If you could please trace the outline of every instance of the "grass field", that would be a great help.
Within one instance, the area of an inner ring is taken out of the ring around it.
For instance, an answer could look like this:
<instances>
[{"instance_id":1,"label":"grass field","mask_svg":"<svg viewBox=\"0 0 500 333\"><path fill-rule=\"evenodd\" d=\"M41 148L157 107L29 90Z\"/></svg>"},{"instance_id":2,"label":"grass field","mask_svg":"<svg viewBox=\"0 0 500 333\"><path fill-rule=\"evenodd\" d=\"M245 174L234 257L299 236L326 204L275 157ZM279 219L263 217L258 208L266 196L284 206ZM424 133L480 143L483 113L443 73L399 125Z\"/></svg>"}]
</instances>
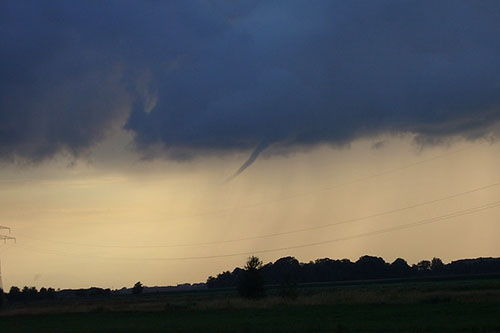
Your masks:
<instances>
[{"instance_id":1,"label":"grass field","mask_svg":"<svg viewBox=\"0 0 500 333\"><path fill-rule=\"evenodd\" d=\"M360 285L336 287L301 288L297 299L284 299L271 293L268 297L255 301L242 300L231 291L152 294L135 297L113 297L105 299L63 300L42 303L13 305L3 312L0 320L1 332L148 332L165 331L180 332L185 331L237 332L316 331L345 332L355 331L370 332L500 332L500 280L491 280L423 282Z\"/></svg>"}]
</instances>

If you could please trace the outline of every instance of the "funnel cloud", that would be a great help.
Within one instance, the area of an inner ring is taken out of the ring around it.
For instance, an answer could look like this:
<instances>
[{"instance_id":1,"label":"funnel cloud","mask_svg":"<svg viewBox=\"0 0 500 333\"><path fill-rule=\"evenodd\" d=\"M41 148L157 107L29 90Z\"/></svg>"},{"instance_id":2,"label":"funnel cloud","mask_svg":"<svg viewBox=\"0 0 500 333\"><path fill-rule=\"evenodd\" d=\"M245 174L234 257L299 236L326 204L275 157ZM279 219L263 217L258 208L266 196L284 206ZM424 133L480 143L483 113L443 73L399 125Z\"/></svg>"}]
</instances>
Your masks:
<instances>
[{"instance_id":1,"label":"funnel cloud","mask_svg":"<svg viewBox=\"0 0 500 333\"><path fill-rule=\"evenodd\" d=\"M243 172L250 166L254 163L262 151L266 149L269 145L265 142L267 141L262 141L252 152L248 158L240 167L227 181L230 181L235 178Z\"/></svg>"},{"instance_id":2,"label":"funnel cloud","mask_svg":"<svg viewBox=\"0 0 500 333\"><path fill-rule=\"evenodd\" d=\"M500 2L459 0L431 1L217 1L88 1L80 2L11 0L0 4L0 159L7 162L19 160L40 161L62 154L80 156L104 139L109 132L120 126L133 134L135 147L140 154L151 153L151 147L161 147L153 157L188 159L211 154L228 154L238 151L254 151L233 177L251 165L263 150L271 145L281 152L321 144L343 144L359 138L388 134L411 134L419 144L435 144L454 137L467 139L498 138L500 117Z\"/></svg>"}]
</instances>

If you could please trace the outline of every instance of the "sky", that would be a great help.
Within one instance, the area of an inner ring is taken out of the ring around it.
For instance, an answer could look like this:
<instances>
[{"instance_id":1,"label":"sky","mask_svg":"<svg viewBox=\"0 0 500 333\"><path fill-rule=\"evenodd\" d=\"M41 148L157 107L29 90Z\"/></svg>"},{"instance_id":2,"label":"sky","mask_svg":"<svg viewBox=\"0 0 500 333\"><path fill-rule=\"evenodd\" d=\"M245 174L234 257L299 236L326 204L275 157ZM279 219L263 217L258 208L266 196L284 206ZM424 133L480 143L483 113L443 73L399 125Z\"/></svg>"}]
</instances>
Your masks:
<instances>
[{"instance_id":1,"label":"sky","mask_svg":"<svg viewBox=\"0 0 500 333\"><path fill-rule=\"evenodd\" d=\"M9 226L18 242L0 245L3 286L26 285L71 288L95 286L118 288L140 281L149 286L205 281L208 276L243 265L247 256L257 253L266 263L290 254L305 262L323 257L356 259L365 254L382 256L389 262L400 256L412 263L437 256L446 261L472 257L500 255L500 246L497 241L500 192L499 156L500 114L500 4L496 1L232 1L2 1L0 11L0 225Z\"/></svg>"}]
</instances>

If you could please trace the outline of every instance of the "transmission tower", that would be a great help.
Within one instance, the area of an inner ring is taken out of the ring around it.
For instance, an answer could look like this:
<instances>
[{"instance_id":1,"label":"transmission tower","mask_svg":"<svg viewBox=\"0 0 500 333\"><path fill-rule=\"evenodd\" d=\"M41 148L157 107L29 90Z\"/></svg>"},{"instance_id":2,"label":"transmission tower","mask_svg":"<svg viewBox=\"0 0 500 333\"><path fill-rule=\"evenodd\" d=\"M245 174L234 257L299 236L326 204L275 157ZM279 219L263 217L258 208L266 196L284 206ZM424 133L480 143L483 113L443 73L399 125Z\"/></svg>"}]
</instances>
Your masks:
<instances>
[{"instance_id":1,"label":"transmission tower","mask_svg":"<svg viewBox=\"0 0 500 333\"><path fill-rule=\"evenodd\" d=\"M3 240L6 244L8 240L12 240L15 242L16 242L16 238L11 236L5 235L0 233L0 240ZM1 267L1 261L0 263L0 290L3 290L2 276ZM11 231L11 230L9 227L3 226L0 225L0 232L2 232L4 230L8 230L9 235ZM1 298L3 296L1 295L0 295Z\"/></svg>"}]
</instances>

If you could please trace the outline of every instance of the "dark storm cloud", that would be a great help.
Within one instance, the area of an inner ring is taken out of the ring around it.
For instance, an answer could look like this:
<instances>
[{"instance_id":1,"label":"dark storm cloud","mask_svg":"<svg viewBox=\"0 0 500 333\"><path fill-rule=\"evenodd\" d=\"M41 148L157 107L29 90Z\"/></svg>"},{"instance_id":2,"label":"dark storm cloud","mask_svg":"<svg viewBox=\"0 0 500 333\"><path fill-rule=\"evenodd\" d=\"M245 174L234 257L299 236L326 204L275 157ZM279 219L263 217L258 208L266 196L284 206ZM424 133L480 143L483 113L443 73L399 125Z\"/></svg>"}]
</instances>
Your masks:
<instances>
[{"instance_id":1,"label":"dark storm cloud","mask_svg":"<svg viewBox=\"0 0 500 333\"><path fill-rule=\"evenodd\" d=\"M500 1L258 1L20 1L2 1L0 12L0 152L3 159L22 158L36 161L63 151L78 155L100 140L115 123L125 120L125 128L134 133L136 145L141 152L159 151L173 158L184 159L198 155L253 149L255 158L266 146L279 145L285 149L322 143L343 144L357 138L387 133L412 133L420 143L436 142L455 135L469 139L498 135L500 113Z\"/></svg>"}]
</instances>

